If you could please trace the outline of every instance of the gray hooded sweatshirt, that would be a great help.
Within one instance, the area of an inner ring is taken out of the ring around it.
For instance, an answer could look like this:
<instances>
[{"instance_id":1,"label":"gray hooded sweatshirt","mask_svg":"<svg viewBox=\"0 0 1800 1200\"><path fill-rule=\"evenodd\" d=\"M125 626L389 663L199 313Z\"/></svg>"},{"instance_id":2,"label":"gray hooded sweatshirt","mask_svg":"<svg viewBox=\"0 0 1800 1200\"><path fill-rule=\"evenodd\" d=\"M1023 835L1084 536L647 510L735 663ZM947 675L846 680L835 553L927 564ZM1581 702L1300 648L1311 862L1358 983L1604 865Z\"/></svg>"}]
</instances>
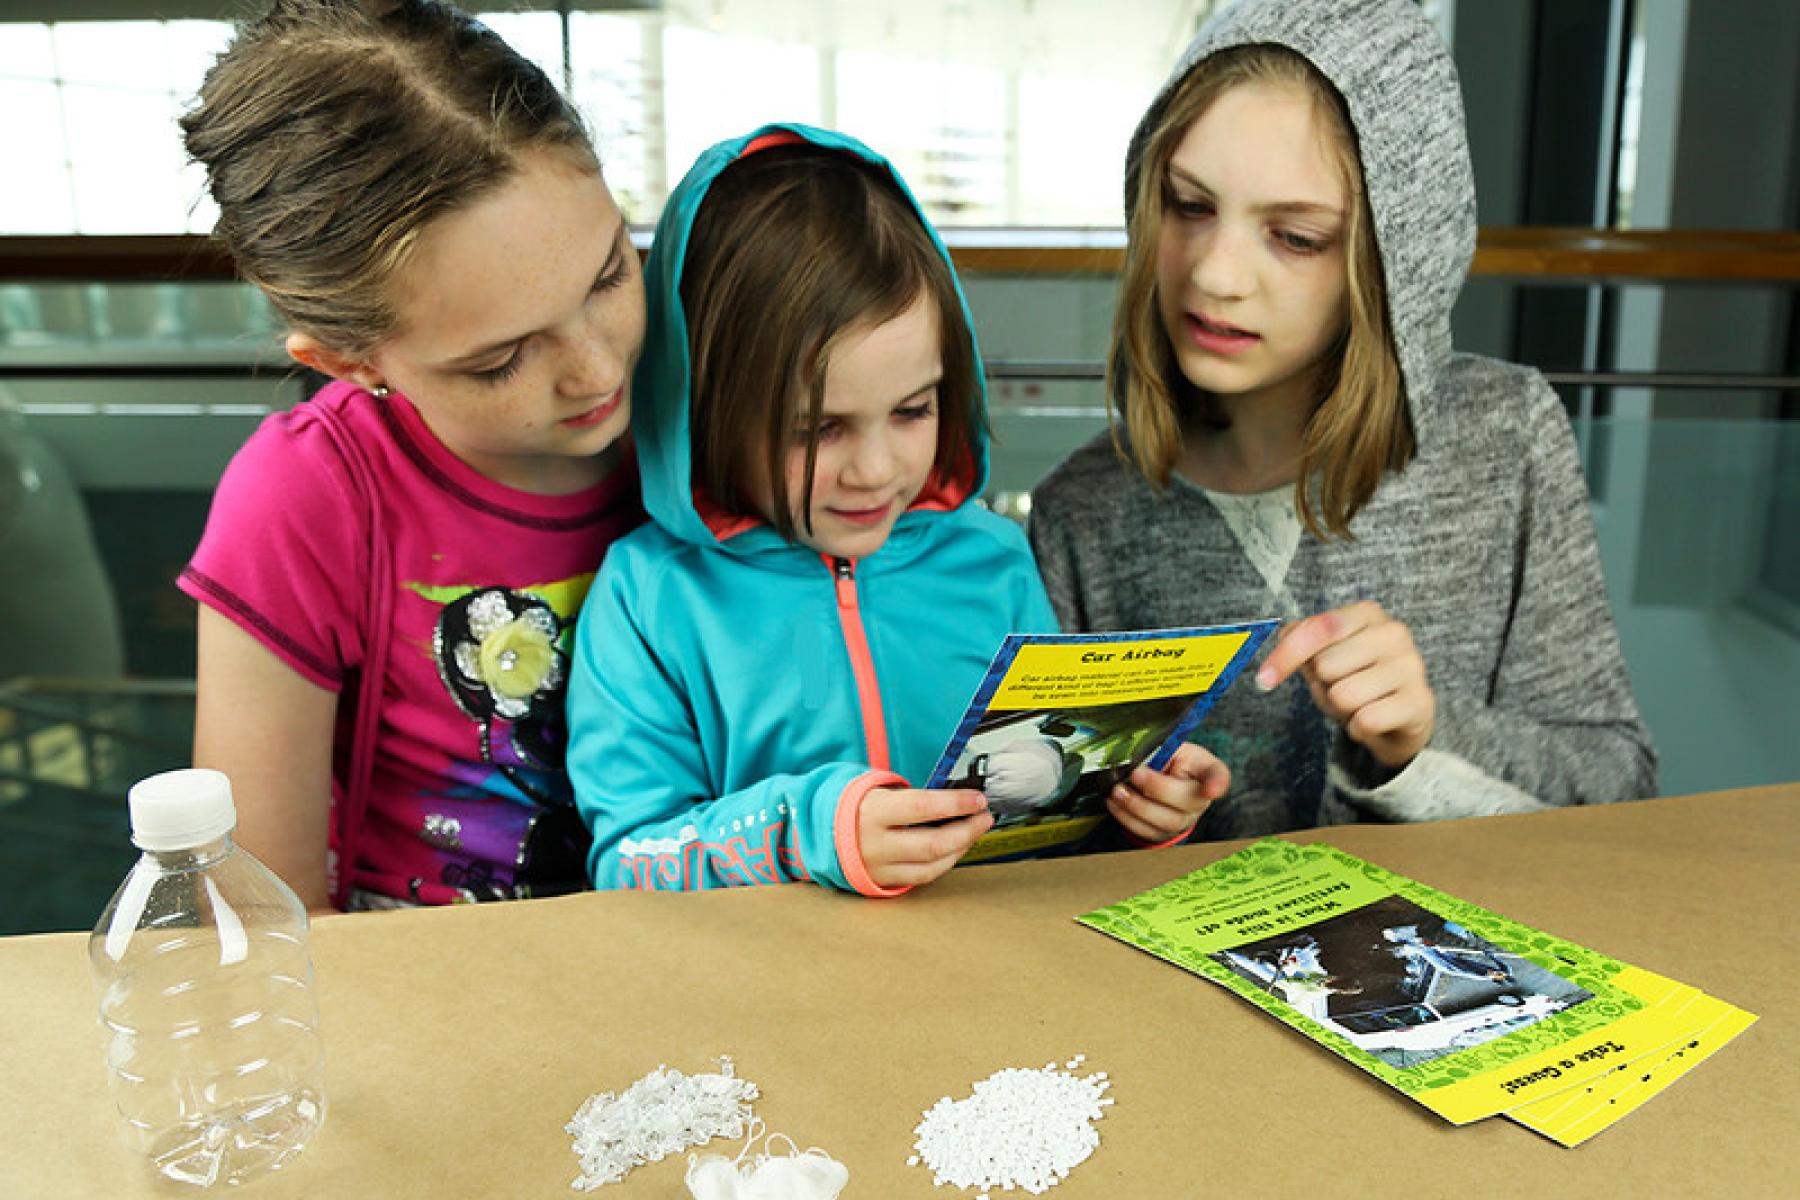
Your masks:
<instances>
[{"instance_id":1,"label":"gray hooded sweatshirt","mask_svg":"<svg viewBox=\"0 0 1800 1200\"><path fill-rule=\"evenodd\" d=\"M1067 629L1116 630L1307 615L1370 599L1411 629L1438 703L1431 744L1399 773L1388 772L1316 708L1299 674L1266 695L1245 678L1215 706L1197 736L1233 769L1232 790L1203 817L1195 838L1247 837L1324 824L1469 816L1641 797L1654 792L1655 754L1636 707L1607 602L1583 476L1564 408L1533 369L1452 352L1449 315L1474 251L1476 212L1458 79L1438 34L1410 0L1246 0L1202 28L1133 136L1126 164L1129 198L1149 131L1181 80L1204 57L1237 44L1278 43L1303 54L1344 96L1356 132L1418 454L1404 470L1389 474L1351 524L1353 539L1322 541L1295 529L1291 489L1260 498L1213 495L1178 477L1160 494L1101 436L1073 453L1034 491L1029 533L1052 601Z\"/></svg>"}]
</instances>

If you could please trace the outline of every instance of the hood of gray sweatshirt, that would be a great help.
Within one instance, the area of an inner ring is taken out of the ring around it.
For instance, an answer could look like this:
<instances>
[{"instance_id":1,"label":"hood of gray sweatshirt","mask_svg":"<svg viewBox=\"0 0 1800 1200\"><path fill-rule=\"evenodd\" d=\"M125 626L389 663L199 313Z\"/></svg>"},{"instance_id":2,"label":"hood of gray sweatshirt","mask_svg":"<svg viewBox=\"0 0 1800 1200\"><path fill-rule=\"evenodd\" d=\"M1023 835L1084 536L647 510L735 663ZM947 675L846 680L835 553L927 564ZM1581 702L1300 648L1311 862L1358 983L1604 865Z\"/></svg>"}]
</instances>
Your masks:
<instances>
[{"instance_id":1,"label":"hood of gray sweatshirt","mask_svg":"<svg viewBox=\"0 0 1800 1200\"><path fill-rule=\"evenodd\" d=\"M1433 433L1433 396L1451 353L1450 315L1474 254L1477 226L1475 195L1459 80L1440 35L1411 0L1246 0L1207 22L1182 55L1134 133L1127 154L1125 196L1129 215L1147 140L1182 81L1203 59L1224 49L1251 44L1277 44L1299 53L1317 68L1344 98L1357 138L1368 201L1384 273L1390 319L1416 435L1422 445Z\"/></svg>"}]
</instances>

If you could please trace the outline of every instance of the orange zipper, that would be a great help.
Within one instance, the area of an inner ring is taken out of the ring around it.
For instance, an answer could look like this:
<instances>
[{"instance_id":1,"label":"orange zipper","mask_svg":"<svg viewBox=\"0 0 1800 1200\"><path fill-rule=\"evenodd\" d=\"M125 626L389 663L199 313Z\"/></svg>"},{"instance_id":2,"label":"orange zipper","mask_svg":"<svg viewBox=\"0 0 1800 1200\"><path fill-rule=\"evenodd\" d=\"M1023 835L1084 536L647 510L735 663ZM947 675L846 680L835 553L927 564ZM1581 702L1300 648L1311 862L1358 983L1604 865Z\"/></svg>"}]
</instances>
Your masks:
<instances>
[{"instance_id":1,"label":"orange zipper","mask_svg":"<svg viewBox=\"0 0 1800 1200\"><path fill-rule=\"evenodd\" d=\"M838 614L856 683L870 767L889 770L889 754L880 692L861 614L855 580L855 565L852 560L823 556L835 582Z\"/></svg>"}]
</instances>

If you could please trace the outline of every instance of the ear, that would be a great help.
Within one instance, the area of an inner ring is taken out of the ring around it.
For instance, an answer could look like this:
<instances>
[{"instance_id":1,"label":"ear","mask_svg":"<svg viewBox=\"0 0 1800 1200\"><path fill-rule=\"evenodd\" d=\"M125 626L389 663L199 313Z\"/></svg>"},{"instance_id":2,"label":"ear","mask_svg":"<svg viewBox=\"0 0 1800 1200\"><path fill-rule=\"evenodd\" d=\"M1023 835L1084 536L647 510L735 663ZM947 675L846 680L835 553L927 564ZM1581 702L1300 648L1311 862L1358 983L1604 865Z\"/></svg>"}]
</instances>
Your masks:
<instances>
[{"instance_id":1,"label":"ear","mask_svg":"<svg viewBox=\"0 0 1800 1200\"><path fill-rule=\"evenodd\" d=\"M384 383L381 374L367 361L343 355L306 334L295 332L286 337L286 349L291 358L303 365L333 378L355 384L367 390L373 390Z\"/></svg>"}]
</instances>

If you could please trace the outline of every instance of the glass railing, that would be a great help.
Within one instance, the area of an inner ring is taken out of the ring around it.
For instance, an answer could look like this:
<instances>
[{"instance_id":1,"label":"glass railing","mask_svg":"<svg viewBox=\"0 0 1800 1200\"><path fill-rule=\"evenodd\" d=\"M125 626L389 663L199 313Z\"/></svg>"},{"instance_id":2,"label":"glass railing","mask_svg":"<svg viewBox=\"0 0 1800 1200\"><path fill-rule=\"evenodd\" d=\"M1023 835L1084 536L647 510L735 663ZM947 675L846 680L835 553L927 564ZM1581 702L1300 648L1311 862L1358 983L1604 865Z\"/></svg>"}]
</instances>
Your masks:
<instances>
[{"instance_id":1,"label":"glass railing","mask_svg":"<svg viewBox=\"0 0 1800 1200\"><path fill-rule=\"evenodd\" d=\"M132 778L186 761L192 738L193 606L172 584L200 534L217 474L263 414L298 402L306 384L282 358L273 317L251 289L218 280L195 283L0 283L0 393L10 398L16 428L62 466L88 537L51 536L51 546L85 558L94 586L78 581L63 594L80 597L109 591L122 635L109 665L81 664L87 681L71 679L74 646L97 652L97 622L73 602L49 603L46 576L9 537L26 505L44 503L55 473L12 454L10 483L0 479L0 590L16 611L64 619L69 628L0 654L0 848L18 886L0 909L0 933L81 926L91 919L129 858L122 794ZM1736 370L1708 371L1710 343L1677 364L1666 353L1653 371L1635 367L1631 344L1614 346L1607 371L1550 370L1570 404L1595 493L1596 526L1621 639L1643 710L1663 754L1662 788L1670 794L1800 778L1800 707L1790 682L1800 676L1800 379L1783 369L1780 321L1763 330L1774 354ZM1028 271L1010 266L967 274L969 298L987 361L994 442L990 505L1024 519L1030 488L1063 456L1106 428L1101 369L1112 313L1114 281L1100 270ZM1785 303L1792 285L1759 283L1703 301L1722 310ZM1475 281L1476 302L1503 316L1490 281ZM1673 306L1685 284L1653 289ZM16 621L0 643L21 641Z\"/></svg>"},{"instance_id":2,"label":"glass railing","mask_svg":"<svg viewBox=\"0 0 1800 1200\"><path fill-rule=\"evenodd\" d=\"M192 680L152 681L17 677L0 682L0 870L9 883L0 909L0 935L83 928L96 918L137 854L130 842L124 797L134 780L190 763L194 690Z\"/></svg>"},{"instance_id":3,"label":"glass railing","mask_svg":"<svg viewBox=\"0 0 1800 1200\"><path fill-rule=\"evenodd\" d=\"M1800 677L1800 421L1663 419L1614 416L1589 421L1586 438L1608 449L1612 494L1595 505L1596 525L1617 626L1640 705L1662 755L1661 790L1673 794L1800 779L1800 705L1792 682ZM139 776L185 763L191 741L192 679L137 681L25 677L0 683L0 860L13 884L0 911L0 934L80 926L93 916L129 860L123 801L124 789ZM996 410L995 479L1026 480L1105 426L1097 411L1070 405L1065 416L1002 406ZM198 507L192 530L170 531L160 579L115 580L123 596L147 586L165 616L191 628L191 607L168 586L205 513ZM1027 490L1001 488L989 500L1000 511L1023 515ZM155 634L134 629L127 613L127 639Z\"/></svg>"}]
</instances>

